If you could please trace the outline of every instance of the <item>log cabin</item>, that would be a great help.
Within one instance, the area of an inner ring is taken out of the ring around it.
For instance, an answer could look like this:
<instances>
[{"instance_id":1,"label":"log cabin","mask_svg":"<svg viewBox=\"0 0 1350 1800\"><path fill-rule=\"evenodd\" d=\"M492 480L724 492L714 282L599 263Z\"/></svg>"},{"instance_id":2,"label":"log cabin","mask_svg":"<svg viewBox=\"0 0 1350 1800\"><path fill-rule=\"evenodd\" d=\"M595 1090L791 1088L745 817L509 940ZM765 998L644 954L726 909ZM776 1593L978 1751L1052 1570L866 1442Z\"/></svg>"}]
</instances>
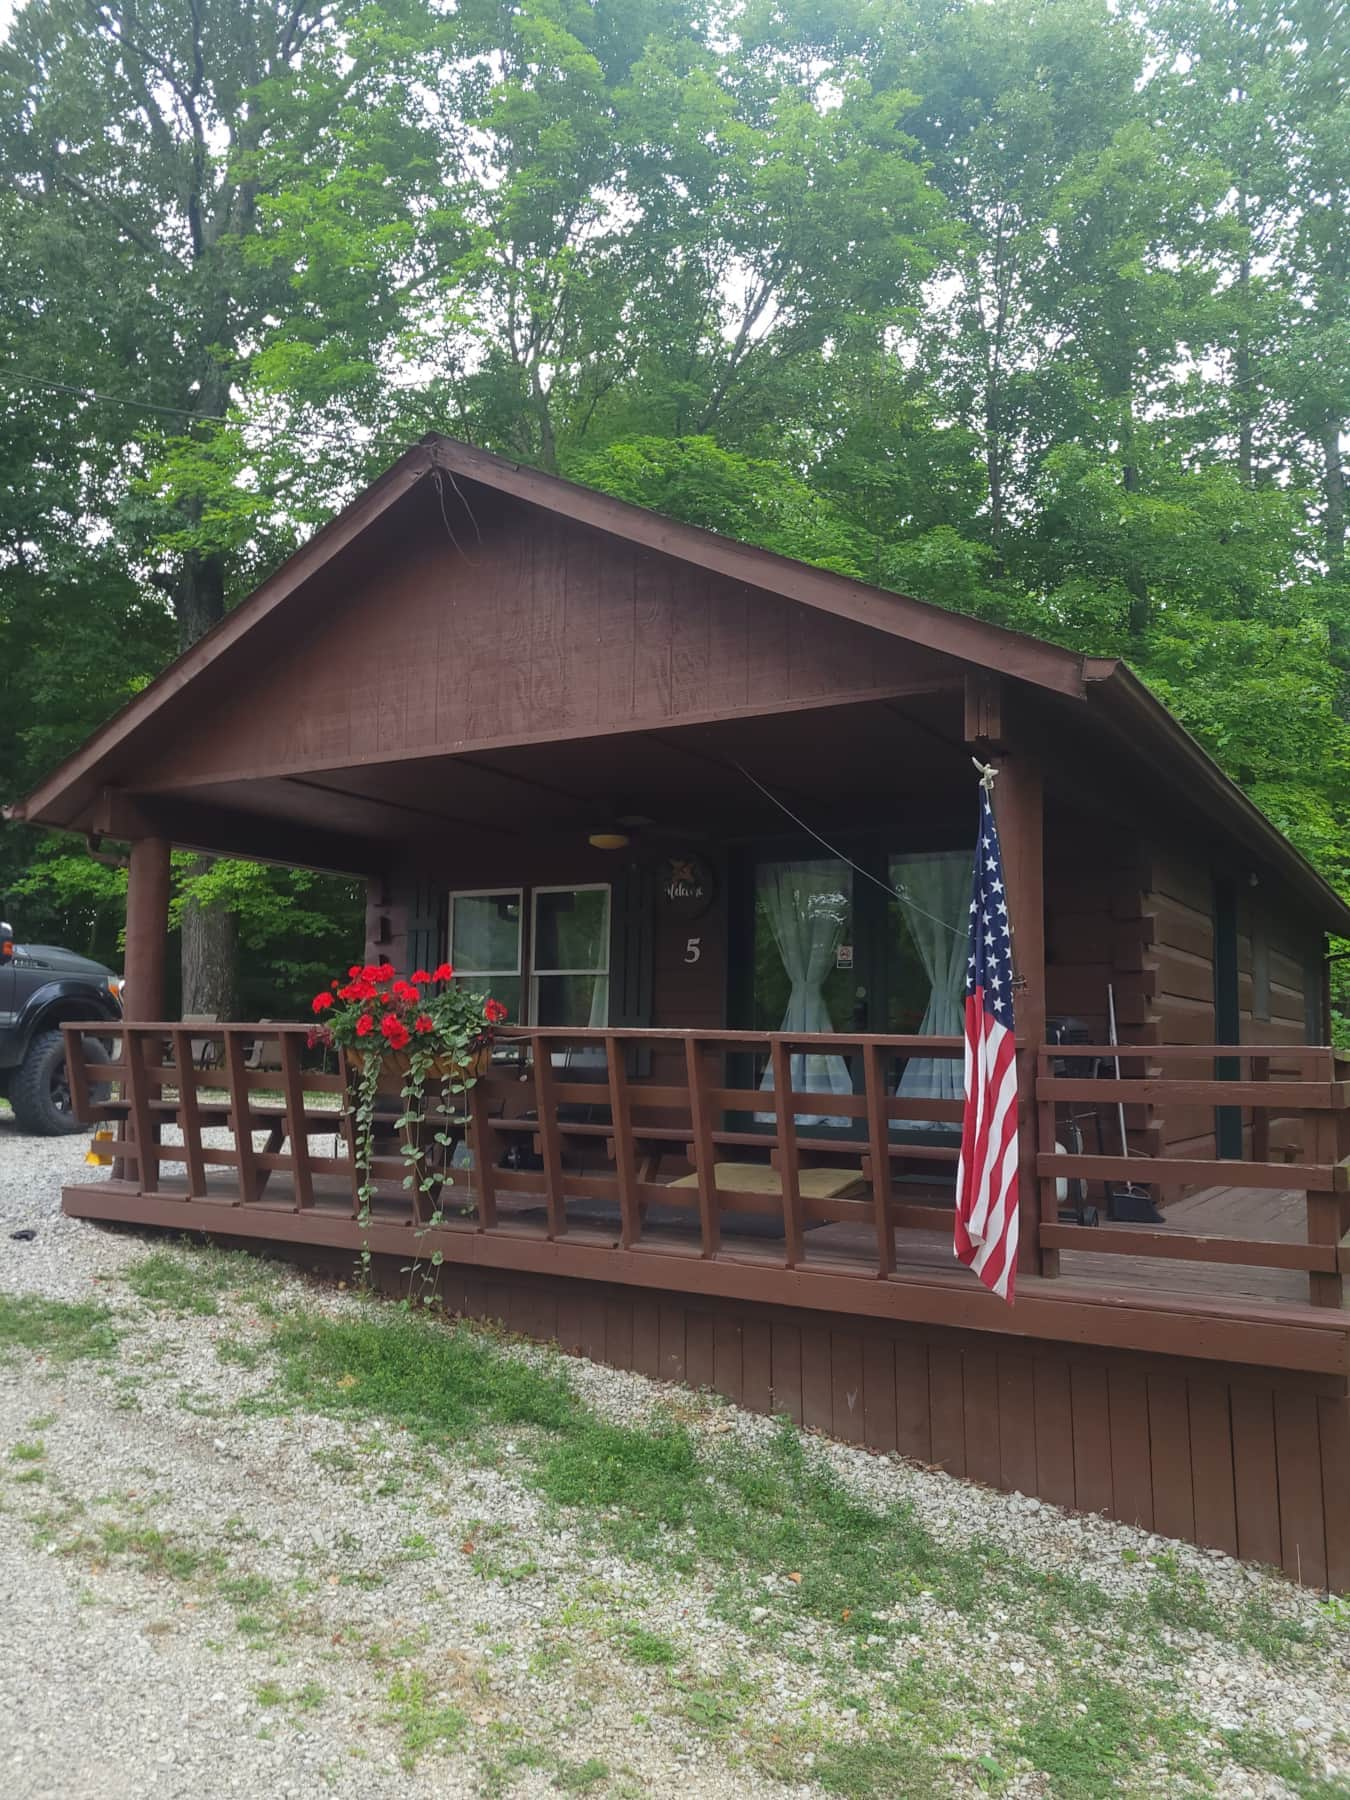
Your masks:
<instances>
[{"instance_id":1,"label":"log cabin","mask_svg":"<svg viewBox=\"0 0 1350 1800\"><path fill-rule=\"evenodd\" d=\"M64 1192L66 1212L348 1259L364 1245L390 1269L439 1249L444 1303L622 1367L718 1390L737 1402L971 1478L1258 1560L1312 1583L1350 1589L1347 1079L1329 1044L1328 934L1350 934L1348 907L1121 662L1082 655L691 527L438 436L419 443L10 812L10 817L129 845L126 1029L112 1069L87 1067L78 1023L67 1034L77 1106L117 1130L112 1177ZM511 1008L490 1068L448 1126L444 1191L431 1218L383 1157L379 1197L363 1220L333 1103L346 1071L317 1066L302 1023L192 1025L163 1017L172 847L344 872L367 883L367 955L406 969L444 959ZM961 1104L961 986L978 783L971 758L992 764L1015 941L1021 1234L1016 1303L1006 1306L953 1261L951 1221Z\"/></svg>"}]
</instances>

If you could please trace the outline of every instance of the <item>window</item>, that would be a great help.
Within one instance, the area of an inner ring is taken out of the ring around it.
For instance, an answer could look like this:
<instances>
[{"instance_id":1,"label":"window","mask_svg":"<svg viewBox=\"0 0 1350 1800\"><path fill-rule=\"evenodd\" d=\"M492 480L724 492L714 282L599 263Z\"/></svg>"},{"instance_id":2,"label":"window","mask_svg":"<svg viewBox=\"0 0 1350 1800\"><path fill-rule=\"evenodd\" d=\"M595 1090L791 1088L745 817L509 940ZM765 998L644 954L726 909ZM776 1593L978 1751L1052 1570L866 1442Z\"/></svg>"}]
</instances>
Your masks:
<instances>
[{"instance_id":1,"label":"window","mask_svg":"<svg viewBox=\"0 0 1350 1800\"><path fill-rule=\"evenodd\" d=\"M610 888L606 885L474 890L450 894L449 957L459 979L474 991L491 994L507 1006L512 1022L581 1027L606 1025L609 1017L610 930ZM526 904L530 910L529 963L524 960Z\"/></svg>"},{"instance_id":2,"label":"window","mask_svg":"<svg viewBox=\"0 0 1350 1800\"><path fill-rule=\"evenodd\" d=\"M491 994L507 1006L510 1020L522 1021L522 949L523 889L455 893L450 896L449 958L459 980L472 991Z\"/></svg>"},{"instance_id":3,"label":"window","mask_svg":"<svg viewBox=\"0 0 1350 1800\"><path fill-rule=\"evenodd\" d=\"M608 1022L610 926L610 891L607 885L575 888L538 888L533 891L533 921L531 967L531 1022L539 1025L602 1026Z\"/></svg>"}]
</instances>

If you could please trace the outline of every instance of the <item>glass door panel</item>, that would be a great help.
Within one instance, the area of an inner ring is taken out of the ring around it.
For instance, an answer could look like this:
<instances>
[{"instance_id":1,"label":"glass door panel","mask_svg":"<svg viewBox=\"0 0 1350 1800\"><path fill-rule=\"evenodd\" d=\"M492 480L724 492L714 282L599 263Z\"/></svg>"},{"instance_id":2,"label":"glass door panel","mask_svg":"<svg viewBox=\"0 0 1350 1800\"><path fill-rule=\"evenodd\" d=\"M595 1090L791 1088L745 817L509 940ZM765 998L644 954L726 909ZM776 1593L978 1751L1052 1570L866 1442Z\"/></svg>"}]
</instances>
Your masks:
<instances>
[{"instance_id":1,"label":"glass door panel","mask_svg":"<svg viewBox=\"0 0 1350 1800\"><path fill-rule=\"evenodd\" d=\"M962 1032L971 859L967 851L894 854L888 859L888 880L897 897L888 902L888 962L886 1030L907 1035L960 1036ZM949 1100L961 1098L963 1075L960 1057L908 1057L895 1092L902 1096ZM893 1121L893 1129L955 1130L947 1124L917 1121Z\"/></svg>"},{"instance_id":2,"label":"glass door panel","mask_svg":"<svg viewBox=\"0 0 1350 1800\"><path fill-rule=\"evenodd\" d=\"M755 868L753 1022L755 1029L807 1033L845 1030L851 1028L855 993L852 869L838 858L762 861ZM824 1095L854 1091L848 1063L843 1056L801 1052L792 1058L794 1089ZM852 1123L847 1117L829 1114L822 1105L822 1111L796 1115L798 1126L842 1128ZM758 1083L763 1090L772 1090L772 1072L765 1068ZM765 1112L755 1118L768 1122L773 1115Z\"/></svg>"}]
</instances>

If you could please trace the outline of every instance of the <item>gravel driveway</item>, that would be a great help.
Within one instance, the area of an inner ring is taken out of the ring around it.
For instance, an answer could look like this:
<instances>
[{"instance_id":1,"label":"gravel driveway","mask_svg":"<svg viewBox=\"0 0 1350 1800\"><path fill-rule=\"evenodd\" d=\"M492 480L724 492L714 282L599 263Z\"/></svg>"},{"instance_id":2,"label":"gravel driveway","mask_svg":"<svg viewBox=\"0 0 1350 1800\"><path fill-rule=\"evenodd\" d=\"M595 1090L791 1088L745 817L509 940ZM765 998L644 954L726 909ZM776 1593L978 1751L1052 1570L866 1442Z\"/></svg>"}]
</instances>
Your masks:
<instances>
[{"instance_id":1,"label":"gravel driveway","mask_svg":"<svg viewBox=\"0 0 1350 1800\"><path fill-rule=\"evenodd\" d=\"M779 1796L996 1793L1087 1800L1123 1793L1350 1796L1350 1624L1342 1609L1231 1561L847 1447L817 1444L719 1402L472 1330L460 1336L254 1262L61 1218L58 1185L85 1177L83 1140L27 1140L0 1120L0 1759L11 1800L438 1795ZM480 1412L446 1424L444 1385L396 1374L397 1357L437 1357L453 1341Z\"/></svg>"}]
</instances>

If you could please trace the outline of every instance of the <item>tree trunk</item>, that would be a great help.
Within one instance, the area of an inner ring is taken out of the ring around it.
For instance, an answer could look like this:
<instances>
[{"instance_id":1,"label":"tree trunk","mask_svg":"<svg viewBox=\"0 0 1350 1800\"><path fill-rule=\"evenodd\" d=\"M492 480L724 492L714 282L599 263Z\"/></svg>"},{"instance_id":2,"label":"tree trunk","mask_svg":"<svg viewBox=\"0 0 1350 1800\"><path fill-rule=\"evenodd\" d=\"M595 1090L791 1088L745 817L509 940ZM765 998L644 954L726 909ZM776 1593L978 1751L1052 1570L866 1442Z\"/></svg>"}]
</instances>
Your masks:
<instances>
[{"instance_id":1,"label":"tree trunk","mask_svg":"<svg viewBox=\"0 0 1350 1800\"><path fill-rule=\"evenodd\" d=\"M1340 441L1342 432L1341 422L1333 417L1325 421L1322 434L1325 554L1329 574L1333 580L1342 580L1346 572L1345 540L1346 536L1345 473Z\"/></svg>"},{"instance_id":2,"label":"tree trunk","mask_svg":"<svg viewBox=\"0 0 1350 1800\"><path fill-rule=\"evenodd\" d=\"M1341 447L1342 421L1330 416L1324 422L1321 438L1323 462L1323 511L1324 551L1329 579L1336 589L1347 579L1345 470ZM1335 593L1328 629L1331 660L1341 673L1339 713L1350 718L1350 618L1340 593Z\"/></svg>"},{"instance_id":3,"label":"tree trunk","mask_svg":"<svg viewBox=\"0 0 1350 1800\"><path fill-rule=\"evenodd\" d=\"M236 1003L235 979L237 946L237 923L234 915L223 909L204 910L190 901L183 907L181 932L182 1016L212 1016L221 1021L235 1017ZM203 857L196 861L189 873L200 876L211 866L211 859Z\"/></svg>"},{"instance_id":4,"label":"tree trunk","mask_svg":"<svg viewBox=\"0 0 1350 1800\"><path fill-rule=\"evenodd\" d=\"M1250 323L1252 261L1249 248L1244 248L1237 274L1239 309L1235 349L1234 382L1238 424L1237 462L1239 477L1244 485L1251 486L1254 480L1254 433ZM1239 222L1246 235L1250 229L1248 196L1244 190L1239 196L1237 209Z\"/></svg>"},{"instance_id":5,"label":"tree trunk","mask_svg":"<svg viewBox=\"0 0 1350 1800\"><path fill-rule=\"evenodd\" d=\"M997 379L992 373L986 382L985 403L985 449L989 504L989 527L991 544L997 555L996 567L999 574L1003 573L1002 555L1004 528L1004 493L1002 447L1002 420Z\"/></svg>"},{"instance_id":6,"label":"tree trunk","mask_svg":"<svg viewBox=\"0 0 1350 1800\"><path fill-rule=\"evenodd\" d=\"M222 557L189 552L174 588L174 611L178 626L179 650L186 650L224 617L224 591L225 571Z\"/></svg>"}]
</instances>

